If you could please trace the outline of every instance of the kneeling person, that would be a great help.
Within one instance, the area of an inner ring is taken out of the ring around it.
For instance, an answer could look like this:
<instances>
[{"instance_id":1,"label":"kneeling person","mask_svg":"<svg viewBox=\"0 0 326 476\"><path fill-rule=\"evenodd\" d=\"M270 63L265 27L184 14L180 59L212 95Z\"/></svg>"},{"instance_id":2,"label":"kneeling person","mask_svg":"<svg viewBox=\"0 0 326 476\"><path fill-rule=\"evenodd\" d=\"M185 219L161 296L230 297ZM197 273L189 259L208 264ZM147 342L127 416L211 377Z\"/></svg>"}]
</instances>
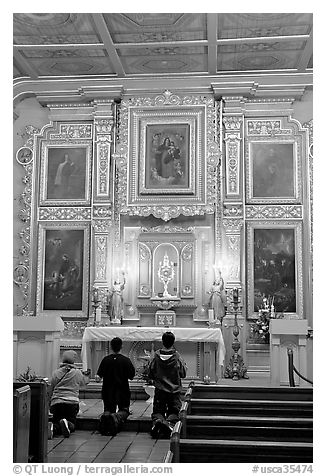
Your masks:
<instances>
[{"instance_id":1,"label":"kneeling person","mask_svg":"<svg viewBox=\"0 0 326 476\"><path fill-rule=\"evenodd\" d=\"M129 416L130 396L129 380L133 379L135 375L135 369L130 359L120 353L122 346L122 341L119 337L115 337L111 341L110 345L113 353L103 358L99 366L97 373L97 380L103 378L102 391L102 398L104 406L104 412L100 419L99 431L103 434L115 435L120 430L122 425Z\"/></svg>"},{"instance_id":2,"label":"kneeling person","mask_svg":"<svg viewBox=\"0 0 326 476\"><path fill-rule=\"evenodd\" d=\"M153 380L155 388L152 417L153 425L151 432L152 438L169 437L172 431L174 425L179 419L179 414L181 407L181 392L182 388L181 379L186 377L186 364L174 347L175 337L172 332L165 332L162 337L163 348L156 351L153 359L150 363L149 370L149 378Z\"/></svg>"},{"instance_id":3,"label":"kneeling person","mask_svg":"<svg viewBox=\"0 0 326 476\"><path fill-rule=\"evenodd\" d=\"M90 381L88 375L90 371L84 373L75 367L75 362L78 354L72 350L64 351L62 358L62 363L58 369L53 374L49 383L48 395L50 399L50 410L53 415L53 429L54 435L62 434L66 437L69 437L71 432L75 431L76 419L79 409L79 387L85 385Z\"/></svg>"}]
</instances>

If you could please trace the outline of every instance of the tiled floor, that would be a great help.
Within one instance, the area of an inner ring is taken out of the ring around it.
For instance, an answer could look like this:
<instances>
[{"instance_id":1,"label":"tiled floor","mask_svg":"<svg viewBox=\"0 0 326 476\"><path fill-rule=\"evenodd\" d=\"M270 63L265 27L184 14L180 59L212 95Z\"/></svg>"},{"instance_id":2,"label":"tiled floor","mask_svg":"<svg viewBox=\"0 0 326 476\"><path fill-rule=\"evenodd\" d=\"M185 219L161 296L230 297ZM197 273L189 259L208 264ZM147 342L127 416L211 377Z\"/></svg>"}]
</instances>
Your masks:
<instances>
[{"instance_id":1,"label":"tiled floor","mask_svg":"<svg viewBox=\"0 0 326 476\"><path fill-rule=\"evenodd\" d=\"M56 437L52 440L48 440L48 462L87 463L87 462L102 463L156 463L163 462L165 456L169 448L169 440L158 440L152 439L148 432L142 432L122 431L114 437L108 436L102 436L98 431L86 431L78 430L68 438ZM81 401L80 408L80 418L98 418L103 411L103 405L101 400L93 399L86 399ZM152 405L147 403L143 400L136 400L131 403L130 409L132 413L129 417L130 420L142 418L149 420L152 410Z\"/></svg>"},{"instance_id":2,"label":"tiled floor","mask_svg":"<svg viewBox=\"0 0 326 476\"><path fill-rule=\"evenodd\" d=\"M108 436L103 436L96 432L78 431L78 430L68 438L56 437L52 440L48 440L48 462L57 463L61 462L72 463L92 463L136 463L140 462L145 463L156 463L163 462L165 456L169 448L169 440L153 440L148 433L140 433L123 431L114 437Z\"/></svg>"}]
</instances>

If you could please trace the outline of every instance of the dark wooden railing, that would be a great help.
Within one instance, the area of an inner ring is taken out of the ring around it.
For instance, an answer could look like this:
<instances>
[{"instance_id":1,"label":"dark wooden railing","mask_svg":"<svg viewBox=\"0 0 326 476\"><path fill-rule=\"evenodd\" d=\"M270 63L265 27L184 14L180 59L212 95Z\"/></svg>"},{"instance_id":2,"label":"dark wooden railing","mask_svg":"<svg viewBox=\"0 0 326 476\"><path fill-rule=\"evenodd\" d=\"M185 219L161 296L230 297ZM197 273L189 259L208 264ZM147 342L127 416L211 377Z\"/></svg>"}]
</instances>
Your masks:
<instances>
[{"instance_id":1,"label":"dark wooden railing","mask_svg":"<svg viewBox=\"0 0 326 476\"><path fill-rule=\"evenodd\" d=\"M293 360L293 349L289 347L290 348L287 348L288 361L288 365L289 383L290 387L295 387L294 377L294 373L296 373L300 378L309 383L313 386L313 382L307 378L303 376L302 375L296 368L294 365Z\"/></svg>"}]
</instances>

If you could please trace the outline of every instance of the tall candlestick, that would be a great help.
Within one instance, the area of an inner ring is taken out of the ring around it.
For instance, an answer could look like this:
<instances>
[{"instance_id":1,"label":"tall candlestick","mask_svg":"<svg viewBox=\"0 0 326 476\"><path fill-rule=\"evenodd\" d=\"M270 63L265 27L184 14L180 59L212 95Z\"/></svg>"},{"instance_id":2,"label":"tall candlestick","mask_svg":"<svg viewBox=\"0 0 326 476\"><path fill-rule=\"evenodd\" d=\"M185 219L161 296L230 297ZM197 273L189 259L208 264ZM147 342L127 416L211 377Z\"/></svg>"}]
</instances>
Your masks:
<instances>
[{"instance_id":1,"label":"tall candlestick","mask_svg":"<svg viewBox=\"0 0 326 476\"><path fill-rule=\"evenodd\" d=\"M233 299L236 303L238 300L238 288L233 288Z\"/></svg>"}]
</instances>

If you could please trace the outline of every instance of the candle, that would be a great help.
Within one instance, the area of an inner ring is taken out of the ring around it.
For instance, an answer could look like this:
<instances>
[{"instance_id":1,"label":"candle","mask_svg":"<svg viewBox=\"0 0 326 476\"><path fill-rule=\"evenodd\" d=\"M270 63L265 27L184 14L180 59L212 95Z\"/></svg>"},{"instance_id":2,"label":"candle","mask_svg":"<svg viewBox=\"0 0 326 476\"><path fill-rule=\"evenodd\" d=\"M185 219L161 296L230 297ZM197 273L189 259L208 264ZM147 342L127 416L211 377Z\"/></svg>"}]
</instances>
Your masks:
<instances>
[{"instance_id":1,"label":"candle","mask_svg":"<svg viewBox=\"0 0 326 476\"><path fill-rule=\"evenodd\" d=\"M93 299L94 301L98 301L98 292L97 288L94 288L93 293Z\"/></svg>"},{"instance_id":2,"label":"candle","mask_svg":"<svg viewBox=\"0 0 326 476\"><path fill-rule=\"evenodd\" d=\"M233 288L233 299L235 302L238 301L238 288Z\"/></svg>"},{"instance_id":3,"label":"candle","mask_svg":"<svg viewBox=\"0 0 326 476\"><path fill-rule=\"evenodd\" d=\"M210 323L214 322L214 310L212 309L208 309L208 319Z\"/></svg>"},{"instance_id":4,"label":"candle","mask_svg":"<svg viewBox=\"0 0 326 476\"><path fill-rule=\"evenodd\" d=\"M96 310L96 317L95 315L96 319L95 317L96 322L100 322L101 320L101 307L98 307Z\"/></svg>"}]
</instances>

